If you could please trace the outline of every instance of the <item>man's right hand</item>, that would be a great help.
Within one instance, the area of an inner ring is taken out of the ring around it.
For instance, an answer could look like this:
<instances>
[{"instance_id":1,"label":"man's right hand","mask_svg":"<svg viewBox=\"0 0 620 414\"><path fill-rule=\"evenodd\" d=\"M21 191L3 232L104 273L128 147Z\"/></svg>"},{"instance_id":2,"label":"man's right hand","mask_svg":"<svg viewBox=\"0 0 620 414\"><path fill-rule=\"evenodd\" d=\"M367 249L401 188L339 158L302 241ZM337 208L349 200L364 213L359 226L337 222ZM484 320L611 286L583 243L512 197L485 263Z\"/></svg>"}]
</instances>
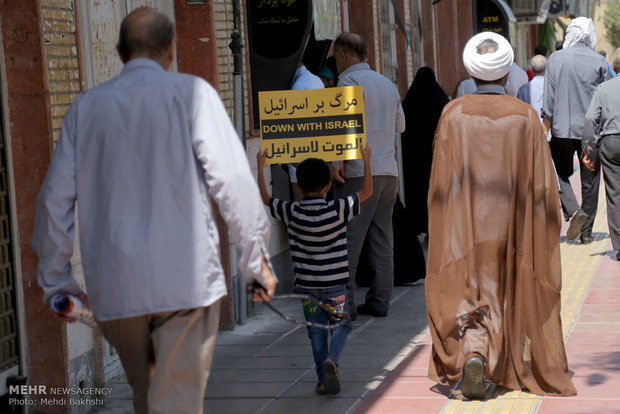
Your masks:
<instances>
[{"instance_id":1,"label":"man's right hand","mask_svg":"<svg viewBox=\"0 0 620 414\"><path fill-rule=\"evenodd\" d=\"M57 312L53 309L51 305L50 304L49 308L53 315L53 317L62 322L73 323L77 322L78 320L77 318L65 315ZM75 296L87 307L89 308L89 305L87 296L84 292L80 292L80 293L73 295Z\"/></svg>"},{"instance_id":2,"label":"man's right hand","mask_svg":"<svg viewBox=\"0 0 620 414\"><path fill-rule=\"evenodd\" d=\"M588 157L587 149L588 148L584 149L582 156L582 162L586 168L587 168L591 171L594 171L595 169L594 161Z\"/></svg>"}]
</instances>

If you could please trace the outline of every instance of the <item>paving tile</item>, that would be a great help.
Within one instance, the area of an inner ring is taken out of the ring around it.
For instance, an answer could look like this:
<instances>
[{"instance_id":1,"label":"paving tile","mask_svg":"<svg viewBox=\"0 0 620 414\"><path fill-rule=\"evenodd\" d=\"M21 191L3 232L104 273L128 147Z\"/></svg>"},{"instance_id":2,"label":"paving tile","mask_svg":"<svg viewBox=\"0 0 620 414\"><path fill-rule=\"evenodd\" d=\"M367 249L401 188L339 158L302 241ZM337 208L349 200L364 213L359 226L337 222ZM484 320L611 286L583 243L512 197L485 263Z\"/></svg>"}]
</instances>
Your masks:
<instances>
[{"instance_id":1,"label":"paving tile","mask_svg":"<svg viewBox=\"0 0 620 414\"><path fill-rule=\"evenodd\" d=\"M260 414L307 414L344 413L357 402L357 398L344 398L336 396L318 396L316 394L310 398L285 398L273 401L270 405L263 410Z\"/></svg>"},{"instance_id":2,"label":"paving tile","mask_svg":"<svg viewBox=\"0 0 620 414\"><path fill-rule=\"evenodd\" d=\"M381 368L390 369L390 365L395 361L395 357L391 355L381 355L369 357L368 355L347 355L343 354L340 359L339 364L343 366L350 368Z\"/></svg>"},{"instance_id":3,"label":"paving tile","mask_svg":"<svg viewBox=\"0 0 620 414\"><path fill-rule=\"evenodd\" d=\"M375 391L377 394L377 398L396 397L405 397L409 398L413 397L438 398L445 400L446 397L440 394L433 392L433 388L436 384L426 378L425 380L412 380L412 382L399 380L383 383L381 387Z\"/></svg>"},{"instance_id":4,"label":"paving tile","mask_svg":"<svg viewBox=\"0 0 620 414\"><path fill-rule=\"evenodd\" d=\"M236 357L241 357L245 358L250 357L261 351L260 350L264 347L256 347L255 352L248 354L248 351L252 349L247 346L249 345L228 344L223 345L216 345L214 349L214 359L219 359L231 356Z\"/></svg>"},{"instance_id":5,"label":"paving tile","mask_svg":"<svg viewBox=\"0 0 620 414\"><path fill-rule=\"evenodd\" d=\"M266 406L273 399L246 398L241 399L230 399L214 400L216 399L205 400L203 405L204 409L204 414L247 414L258 413L262 407Z\"/></svg>"},{"instance_id":6,"label":"paving tile","mask_svg":"<svg viewBox=\"0 0 620 414\"><path fill-rule=\"evenodd\" d=\"M366 356L371 355L396 355L405 356L410 352L412 347L408 344L404 346L400 344L390 344L380 347L374 345L356 342L349 342L345 348L343 354L350 355L362 355Z\"/></svg>"},{"instance_id":7,"label":"paving tile","mask_svg":"<svg viewBox=\"0 0 620 414\"><path fill-rule=\"evenodd\" d=\"M289 369L265 369L253 370L243 369L227 371L224 371L225 375L221 375L212 381L210 376L210 382L239 383L252 383L266 381L266 380L276 382L292 382L301 378L305 375L312 374L314 375L314 369L294 368Z\"/></svg>"},{"instance_id":8,"label":"paving tile","mask_svg":"<svg viewBox=\"0 0 620 414\"><path fill-rule=\"evenodd\" d=\"M614 313L605 311L598 312L594 311L585 311L580 314L579 323L587 323L591 322L596 323L615 323L618 319L618 314L620 314L620 306L618 306L618 313Z\"/></svg>"},{"instance_id":9,"label":"paving tile","mask_svg":"<svg viewBox=\"0 0 620 414\"><path fill-rule=\"evenodd\" d=\"M266 345L270 344L278 340L282 335L271 334L265 335L267 334L245 335L233 334L229 332L225 332L218 335L216 342L216 347L220 345L241 345L245 346Z\"/></svg>"},{"instance_id":10,"label":"paving tile","mask_svg":"<svg viewBox=\"0 0 620 414\"><path fill-rule=\"evenodd\" d=\"M343 382L366 382L378 380L385 378L385 376L390 371L380 368L350 368L340 363L340 376ZM308 376L312 381L316 381L316 375L314 369L312 371L312 375ZM305 377L304 381L308 379Z\"/></svg>"},{"instance_id":11,"label":"paving tile","mask_svg":"<svg viewBox=\"0 0 620 414\"><path fill-rule=\"evenodd\" d=\"M596 414L618 414L620 405L620 398L596 399L584 399L576 397L566 397L564 398L545 398L538 410L537 414L585 414L589 413Z\"/></svg>"},{"instance_id":12,"label":"paving tile","mask_svg":"<svg viewBox=\"0 0 620 414\"><path fill-rule=\"evenodd\" d=\"M257 398L274 398L280 394L285 389L289 386L289 382L266 382L252 383L235 383L233 387L226 383L222 383L210 384L207 388L205 396L206 400L217 399Z\"/></svg>"},{"instance_id":13,"label":"paving tile","mask_svg":"<svg viewBox=\"0 0 620 414\"><path fill-rule=\"evenodd\" d=\"M588 295L584 301L584 305L595 305L599 307L603 307L611 304L615 305L620 304L620 295L616 296L610 295L609 294L604 296L602 295Z\"/></svg>"},{"instance_id":14,"label":"paving tile","mask_svg":"<svg viewBox=\"0 0 620 414\"><path fill-rule=\"evenodd\" d=\"M444 400L409 398L382 398L382 399L362 403L355 411L356 414L413 414L434 414L439 413L445 402Z\"/></svg>"},{"instance_id":15,"label":"paving tile","mask_svg":"<svg viewBox=\"0 0 620 414\"><path fill-rule=\"evenodd\" d=\"M586 332L591 334L612 333L620 333L620 322L601 322L603 323L583 322L579 321L575 323L573 332L580 333Z\"/></svg>"},{"instance_id":16,"label":"paving tile","mask_svg":"<svg viewBox=\"0 0 620 414\"><path fill-rule=\"evenodd\" d=\"M249 360L239 367L239 369L247 370L278 369L287 369L291 368L306 369L312 367L314 363L312 355L305 356L291 356L285 357L263 356L256 357Z\"/></svg>"},{"instance_id":17,"label":"paving tile","mask_svg":"<svg viewBox=\"0 0 620 414\"><path fill-rule=\"evenodd\" d=\"M289 344L283 345L279 343L275 345L272 345L256 354L262 356L272 356L276 357L283 356L292 356L307 355L312 356L312 349L309 339L303 344Z\"/></svg>"},{"instance_id":18,"label":"paving tile","mask_svg":"<svg viewBox=\"0 0 620 414\"><path fill-rule=\"evenodd\" d=\"M350 382L343 379L341 382L341 390L337 397L340 398L358 398L368 392L375 389L381 382L380 381L360 382ZM314 398L312 397L321 398L315 393L315 388L317 380L315 375L313 382L302 382L295 384L286 390L280 398Z\"/></svg>"}]
</instances>

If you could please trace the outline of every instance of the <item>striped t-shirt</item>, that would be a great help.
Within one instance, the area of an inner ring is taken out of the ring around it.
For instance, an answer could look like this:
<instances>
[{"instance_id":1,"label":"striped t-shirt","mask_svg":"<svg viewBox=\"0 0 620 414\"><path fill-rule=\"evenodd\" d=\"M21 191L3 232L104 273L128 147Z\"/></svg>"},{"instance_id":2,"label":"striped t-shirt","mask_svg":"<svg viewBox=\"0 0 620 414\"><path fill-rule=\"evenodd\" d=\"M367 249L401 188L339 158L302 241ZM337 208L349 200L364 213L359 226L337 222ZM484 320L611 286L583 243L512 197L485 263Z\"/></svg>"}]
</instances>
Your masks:
<instances>
[{"instance_id":1,"label":"striped t-shirt","mask_svg":"<svg viewBox=\"0 0 620 414\"><path fill-rule=\"evenodd\" d=\"M356 194L348 197L327 202L321 197L304 199L300 202L285 201L271 197L270 202L270 211L273 217L282 221L287 227L291 254L294 267L295 282L298 287L311 288L328 288L347 284L349 280L347 249L346 224L354 217L359 214L359 198Z\"/></svg>"}]
</instances>

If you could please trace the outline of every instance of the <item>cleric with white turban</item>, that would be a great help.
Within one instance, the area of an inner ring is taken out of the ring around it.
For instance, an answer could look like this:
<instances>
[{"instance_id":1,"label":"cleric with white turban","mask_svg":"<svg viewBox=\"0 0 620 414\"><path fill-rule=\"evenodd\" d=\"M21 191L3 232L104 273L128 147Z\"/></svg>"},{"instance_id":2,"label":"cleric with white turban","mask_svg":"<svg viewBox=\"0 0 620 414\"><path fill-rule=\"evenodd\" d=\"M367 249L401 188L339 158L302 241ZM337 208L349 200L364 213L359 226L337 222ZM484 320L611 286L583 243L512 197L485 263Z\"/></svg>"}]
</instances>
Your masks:
<instances>
[{"instance_id":1,"label":"cleric with white turban","mask_svg":"<svg viewBox=\"0 0 620 414\"><path fill-rule=\"evenodd\" d=\"M470 39L464 48L463 57L464 66L471 77L486 81L493 81L501 79L509 73L513 62L514 56L512 47L506 38L494 32L481 32Z\"/></svg>"}]
</instances>

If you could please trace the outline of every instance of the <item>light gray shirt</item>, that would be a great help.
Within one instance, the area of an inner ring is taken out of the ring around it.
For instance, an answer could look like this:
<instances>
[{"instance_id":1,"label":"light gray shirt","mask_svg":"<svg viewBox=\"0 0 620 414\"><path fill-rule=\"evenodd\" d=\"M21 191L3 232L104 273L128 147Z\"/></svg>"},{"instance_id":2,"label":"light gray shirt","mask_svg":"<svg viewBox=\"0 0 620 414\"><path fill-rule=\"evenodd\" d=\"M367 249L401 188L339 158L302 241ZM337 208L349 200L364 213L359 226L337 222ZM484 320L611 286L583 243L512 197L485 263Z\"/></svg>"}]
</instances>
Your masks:
<instances>
[{"instance_id":1,"label":"light gray shirt","mask_svg":"<svg viewBox=\"0 0 620 414\"><path fill-rule=\"evenodd\" d=\"M592 156L592 151L598 147L600 139L609 135L620 135L620 77L616 77L599 85L594 94L590 105L585 117L585 121L584 132L582 140L582 147L588 147L590 156Z\"/></svg>"},{"instance_id":2,"label":"light gray shirt","mask_svg":"<svg viewBox=\"0 0 620 414\"><path fill-rule=\"evenodd\" d=\"M321 79L308 70L304 65L297 68L293 81L291 89L294 90L298 90L321 89L325 87Z\"/></svg>"},{"instance_id":3,"label":"light gray shirt","mask_svg":"<svg viewBox=\"0 0 620 414\"><path fill-rule=\"evenodd\" d=\"M554 52L549 56L545 73L543 99L542 117L551 120L551 132L553 137L577 139L581 139L583 134L584 120L594 92L598 85L610 78L607 62L603 56L583 44L579 43L571 47Z\"/></svg>"},{"instance_id":4,"label":"light gray shirt","mask_svg":"<svg viewBox=\"0 0 620 414\"><path fill-rule=\"evenodd\" d=\"M477 88L475 82L471 77L460 82L457 89L456 98L463 96L467 94L471 94L475 92Z\"/></svg>"},{"instance_id":5,"label":"light gray shirt","mask_svg":"<svg viewBox=\"0 0 620 414\"><path fill-rule=\"evenodd\" d=\"M398 91L393 83L386 77L372 70L367 63L358 63L344 70L339 76L338 86L345 86L362 85L364 100L366 132L367 142L372 147L371 164L372 176L383 175L398 176L398 169L395 154L395 135L404 131L405 127L405 119ZM362 177L364 173L363 160L352 160L345 163L345 178Z\"/></svg>"},{"instance_id":6,"label":"light gray shirt","mask_svg":"<svg viewBox=\"0 0 620 414\"><path fill-rule=\"evenodd\" d=\"M516 97L519 89L522 85L527 84L529 80L526 71L521 68L516 62L513 62L510 69L506 82L505 87L507 94L511 96Z\"/></svg>"},{"instance_id":7,"label":"light gray shirt","mask_svg":"<svg viewBox=\"0 0 620 414\"><path fill-rule=\"evenodd\" d=\"M528 82L528 78L527 73L514 62L513 61L505 85L506 93L511 96L516 97L520 87ZM460 82L457 89L456 97L460 97L475 92L477 88L475 82L471 77Z\"/></svg>"},{"instance_id":8,"label":"light gray shirt","mask_svg":"<svg viewBox=\"0 0 620 414\"><path fill-rule=\"evenodd\" d=\"M74 245L74 209L79 203L79 239L85 282L91 308L98 319L102 321L145 314L211 305L226 294L226 285L220 257L220 248L213 203L217 205L240 249L240 269L247 281L256 280L264 282L261 271L261 251L267 258L269 223L243 148L217 93L207 82L195 76L165 72L159 64L149 59L135 59L128 62L120 75L80 95L67 112L53 158L38 198L33 241L33 246L39 257L38 279L47 300L56 292L79 293L80 289L73 276L70 262Z\"/></svg>"}]
</instances>

